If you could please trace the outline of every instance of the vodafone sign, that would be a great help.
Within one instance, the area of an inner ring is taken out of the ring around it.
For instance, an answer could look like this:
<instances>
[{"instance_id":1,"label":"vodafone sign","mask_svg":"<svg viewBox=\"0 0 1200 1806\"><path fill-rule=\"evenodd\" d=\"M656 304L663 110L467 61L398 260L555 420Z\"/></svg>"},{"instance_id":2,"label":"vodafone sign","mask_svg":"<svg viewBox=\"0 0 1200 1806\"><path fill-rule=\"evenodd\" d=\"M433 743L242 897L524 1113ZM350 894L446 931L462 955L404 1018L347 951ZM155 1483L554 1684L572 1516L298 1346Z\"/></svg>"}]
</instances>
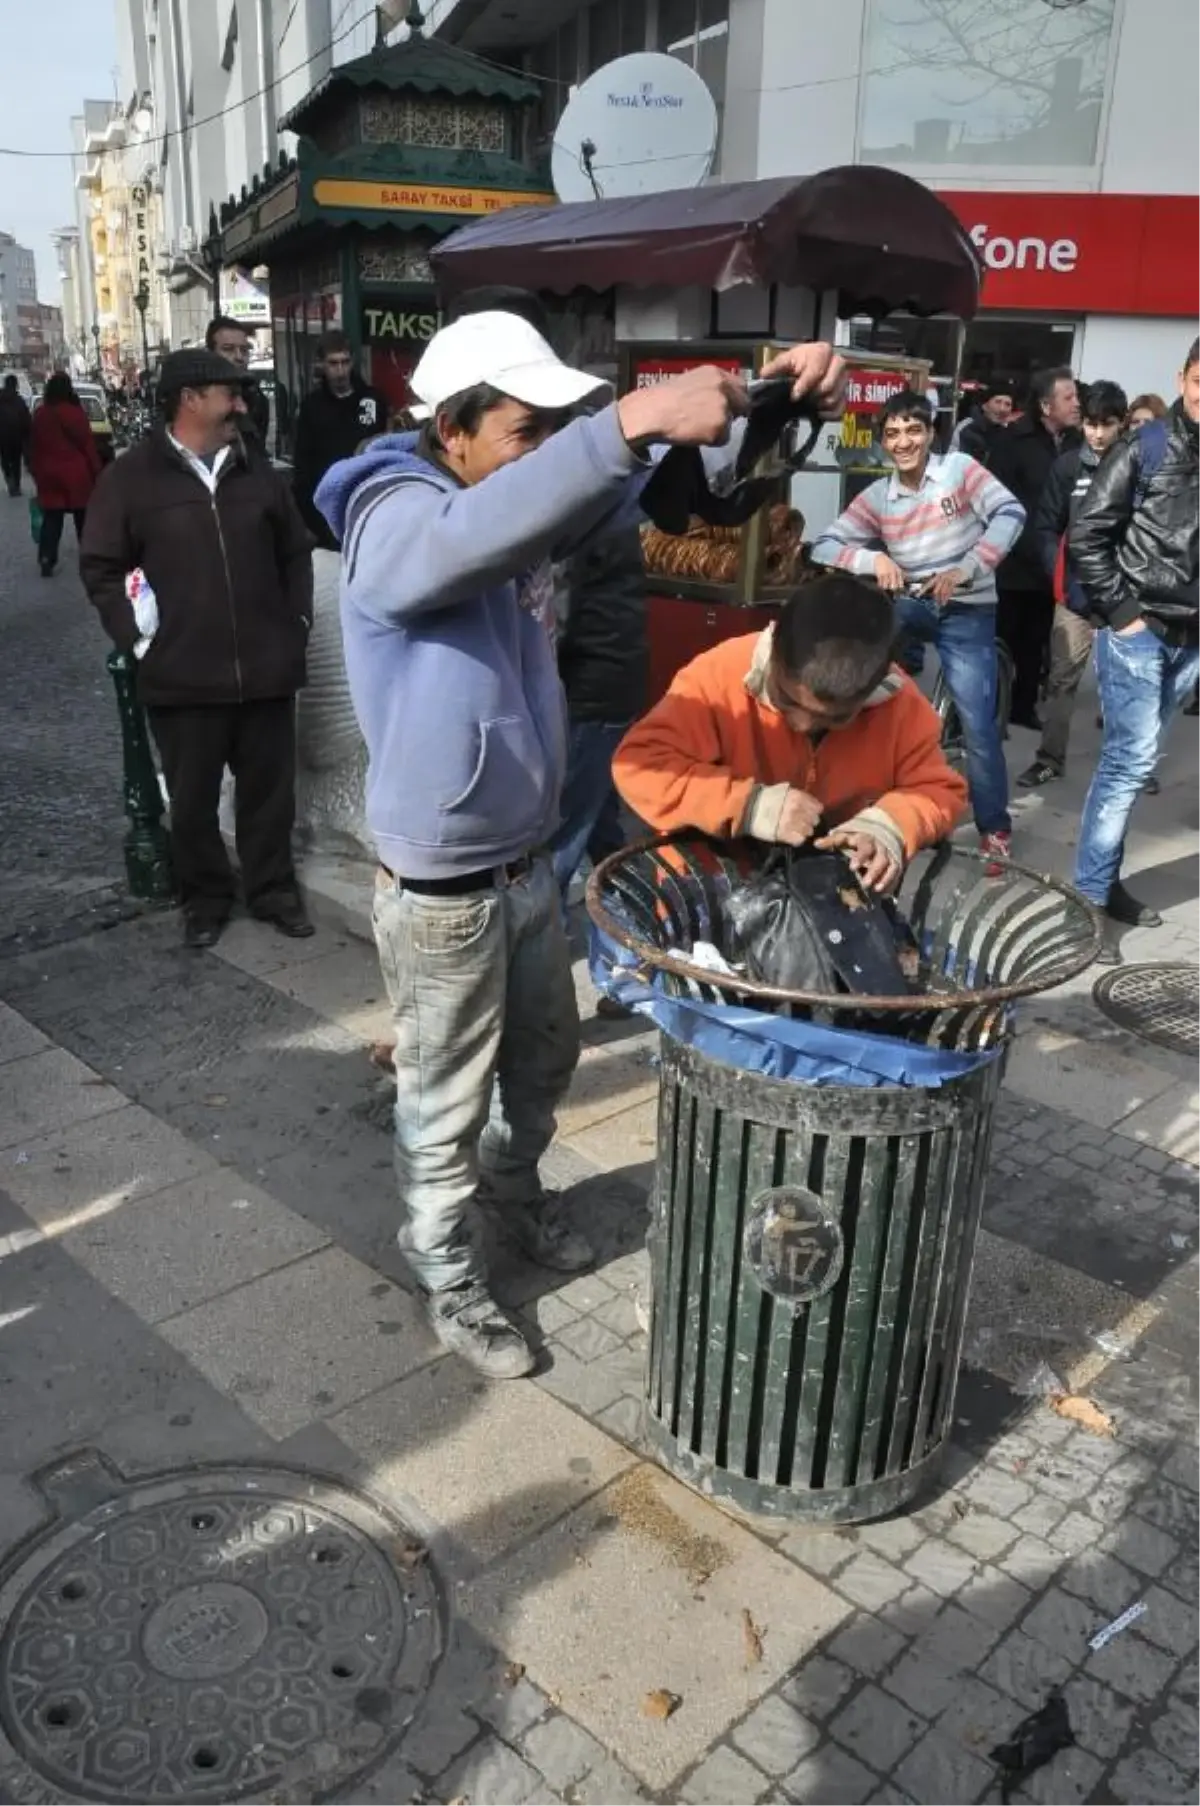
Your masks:
<instances>
[{"instance_id":1,"label":"vodafone sign","mask_svg":"<svg viewBox=\"0 0 1200 1806\"><path fill-rule=\"evenodd\" d=\"M980 253L985 269L982 298L985 309L1194 317L1200 310L1198 203L1195 197L1115 194L943 190L940 196L963 224Z\"/></svg>"}]
</instances>

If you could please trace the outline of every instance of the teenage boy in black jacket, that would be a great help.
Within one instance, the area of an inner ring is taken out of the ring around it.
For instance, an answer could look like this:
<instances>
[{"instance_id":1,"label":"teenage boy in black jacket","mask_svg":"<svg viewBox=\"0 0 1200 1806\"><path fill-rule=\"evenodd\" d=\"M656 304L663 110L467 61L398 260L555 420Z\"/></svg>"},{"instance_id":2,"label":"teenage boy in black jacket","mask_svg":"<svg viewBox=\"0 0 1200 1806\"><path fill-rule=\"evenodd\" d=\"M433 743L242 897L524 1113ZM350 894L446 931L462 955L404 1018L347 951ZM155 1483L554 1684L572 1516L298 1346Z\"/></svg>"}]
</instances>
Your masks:
<instances>
[{"instance_id":1,"label":"teenage boy in black jacket","mask_svg":"<svg viewBox=\"0 0 1200 1806\"><path fill-rule=\"evenodd\" d=\"M324 336L317 349L323 372L319 385L301 401L295 422L293 490L303 518L322 548L338 549L329 525L314 505L314 493L322 477L333 464L352 456L362 442L387 431L388 404L383 392L364 383L354 370L349 340L341 331L331 331Z\"/></svg>"}]
</instances>

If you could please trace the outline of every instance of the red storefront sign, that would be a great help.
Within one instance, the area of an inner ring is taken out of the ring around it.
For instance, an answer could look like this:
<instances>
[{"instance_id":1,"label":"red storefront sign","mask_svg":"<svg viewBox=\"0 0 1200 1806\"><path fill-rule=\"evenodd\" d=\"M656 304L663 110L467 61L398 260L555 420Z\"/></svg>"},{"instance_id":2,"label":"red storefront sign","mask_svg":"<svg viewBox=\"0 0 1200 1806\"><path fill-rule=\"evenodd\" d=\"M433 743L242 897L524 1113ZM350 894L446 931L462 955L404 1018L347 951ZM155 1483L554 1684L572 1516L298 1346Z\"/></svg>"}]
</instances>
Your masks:
<instances>
[{"instance_id":1,"label":"red storefront sign","mask_svg":"<svg viewBox=\"0 0 1200 1806\"><path fill-rule=\"evenodd\" d=\"M1194 318L1200 309L1200 230L1200 204L1195 197L1121 194L969 191L942 190L941 196L970 234L984 260L983 306L988 309L1046 312L1100 313Z\"/></svg>"},{"instance_id":2,"label":"red storefront sign","mask_svg":"<svg viewBox=\"0 0 1200 1806\"><path fill-rule=\"evenodd\" d=\"M632 373L634 389L642 389L656 385L700 366L712 366L741 375L745 370L744 360L734 357L715 357L708 355L697 356L640 358L634 364Z\"/></svg>"}]
</instances>

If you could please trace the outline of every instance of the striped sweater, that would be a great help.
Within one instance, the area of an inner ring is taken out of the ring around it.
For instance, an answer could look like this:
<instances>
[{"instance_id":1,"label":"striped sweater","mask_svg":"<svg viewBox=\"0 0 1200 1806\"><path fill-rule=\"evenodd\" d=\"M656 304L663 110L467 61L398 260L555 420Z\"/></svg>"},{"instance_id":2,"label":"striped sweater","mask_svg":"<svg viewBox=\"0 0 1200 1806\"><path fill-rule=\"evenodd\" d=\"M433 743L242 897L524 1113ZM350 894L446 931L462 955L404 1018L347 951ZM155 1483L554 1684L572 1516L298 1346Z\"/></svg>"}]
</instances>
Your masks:
<instances>
[{"instance_id":1,"label":"striped sweater","mask_svg":"<svg viewBox=\"0 0 1200 1806\"><path fill-rule=\"evenodd\" d=\"M916 491L902 486L895 472L872 483L812 545L812 560L871 577L878 552L886 551L916 589L923 581L951 568L962 568L971 580L956 593L955 601L995 606L997 599L994 571L1021 534L1026 512L1014 496L978 462L962 452L930 457L922 480Z\"/></svg>"}]
</instances>

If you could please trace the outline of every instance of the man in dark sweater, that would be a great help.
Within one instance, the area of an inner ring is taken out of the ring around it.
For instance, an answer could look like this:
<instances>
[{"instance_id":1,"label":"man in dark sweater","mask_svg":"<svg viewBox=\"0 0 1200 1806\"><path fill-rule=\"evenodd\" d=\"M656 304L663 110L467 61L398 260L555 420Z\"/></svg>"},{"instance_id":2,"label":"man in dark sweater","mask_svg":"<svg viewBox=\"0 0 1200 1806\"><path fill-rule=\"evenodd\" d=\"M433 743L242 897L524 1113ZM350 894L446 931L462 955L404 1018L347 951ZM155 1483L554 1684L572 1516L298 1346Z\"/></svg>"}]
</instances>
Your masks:
<instances>
[{"instance_id":1,"label":"man in dark sweater","mask_svg":"<svg viewBox=\"0 0 1200 1806\"><path fill-rule=\"evenodd\" d=\"M27 455L31 428L31 411L19 392L17 376L11 372L4 377L3 388L0 392L0 465L9 495L15 497L21 494L21 470L23 458Z\"/></svg>"},{"instance_id":2,"label":"man in dark sweater","mask_svg":"<svg viewBox=\"0 0 1200 1806\"><path fill-rule=\"evenodd\" d=\"M303 518L322 548L338 549L328 524L314 504L314 493L323 475L334 464L353 455L362 442L387 430L388 403L382 392L365 384L354 369L350 344L344 332L332 331L326 334L317 349L323 372L319 384L300 404L295 423L293 490Z\"/></svg>"},{"instance_id":3,"label":"man in dark sweater","mask_svg":"<svg viewBox=\"0 0 1200 1806\"><path fill-rule=\"evenodd\" d=\"M1026 415L996 438L988 464L993 475L1015 496L1025 510L1026 526L997 575L998 598L997 635L1008 647L1014 666L1011 716L1012 724L1041 731L1037 702L1054 614L1053 587L1044 567L1034 526L1042 496L1057 456L1080 444L1078 390L1071 370L1064 367L1035 372Z\"/></svg>"},{"instance_id":4,"label":"man in dark sweater","mask_svg":"<svg viewBox=\"0 0 1200 1806\"><path fill-rule=\"evenodd\" d=\"M270 404L260 385L249 373L252 342L251 335L237 320L219 315L210 322L205 335L206 348L229 361L244 374L242 394L245 405L245 414L240 423L241 433L251 435L257 442L258 449L267 452L270 426Z\"/></svg>"}]
</instances>

